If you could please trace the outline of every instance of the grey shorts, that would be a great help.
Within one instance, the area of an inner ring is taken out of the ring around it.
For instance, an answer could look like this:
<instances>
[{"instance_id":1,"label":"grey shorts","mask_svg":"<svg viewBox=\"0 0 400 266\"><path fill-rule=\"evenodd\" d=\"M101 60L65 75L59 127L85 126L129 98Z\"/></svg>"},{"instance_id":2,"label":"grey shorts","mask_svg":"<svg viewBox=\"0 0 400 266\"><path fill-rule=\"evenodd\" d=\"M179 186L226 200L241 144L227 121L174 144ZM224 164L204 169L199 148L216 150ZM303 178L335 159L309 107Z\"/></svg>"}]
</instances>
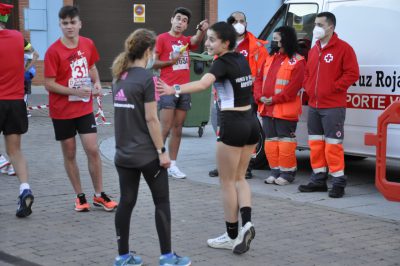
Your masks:
<instances>
[{"instance_id":1,"label":"grey shorts","mask_svg":"<svg viewBox=\"0 0 400 266\"><path fill-rule=\"evenodd\" d=\"M159 109L178 109L187 111L191 109L191 95L189 94L182 94L177 97L174 95L168 95L160 96L160 101L159 99L158 105Z\"/></svg>"}]
</instances>

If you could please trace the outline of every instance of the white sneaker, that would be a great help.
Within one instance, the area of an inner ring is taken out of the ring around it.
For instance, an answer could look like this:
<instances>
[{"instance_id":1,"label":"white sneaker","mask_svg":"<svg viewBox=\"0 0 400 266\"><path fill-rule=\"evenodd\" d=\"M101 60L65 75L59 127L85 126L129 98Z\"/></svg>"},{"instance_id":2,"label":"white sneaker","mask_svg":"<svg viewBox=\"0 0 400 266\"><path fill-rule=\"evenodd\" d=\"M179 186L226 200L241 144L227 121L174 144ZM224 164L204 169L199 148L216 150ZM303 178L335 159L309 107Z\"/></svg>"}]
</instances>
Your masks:
<instances>
[{"instance_id":1,"label":"white sneaker","mask_svg":"<svg viewBox=\"0 0 400 266\"><path fill-rule=\"evenodd\" d=\"M224 234L216 238L206 240L209 247L221 249L227 249L231 250L233 249L235 240L230 238L227 233L226 231Z\"/></svg>"},{"instance_id":2,"label":"white sneaker","mask_svg":"<svg viewBox=\"0 0 400 266\"><path fill-rule=\"evenodd\" d=\"M175 178L180 179L186 178L186 174L185 174L179 170L177 166L173 166L169 168L168 169L168 175Z\"/></svg>"},{"instance_id":3,"label":"white sneaker","mask_svg":"<svg viewBox=\"0 0 400 266\"><path fill-rule=\"evenodd\" d=\"M16 173L13 166L10 164L9 165L7 170L7 174L10 176L15 176L16 174Z\"/></svg>"},{"instance_id":4,"label":"white sneaker","mask_svg":"<svg viewBox=\"0 0 400 266\"><path fill-rule=\"evenodd\" d=\"M254 226L251 222L247 222L244 226L239 232L238 236L237 237L234 241L233 253L238 254L242 254L248 251L249 250L251 241L254 239L255 235L255 231Z\"/></svg>"},{"instance_id":5,"label":"white sneaker","mask_svg":"<svg viewBox=\"0 0 400 266\"><path fill-rule=\"evenodd\" d=\"M274 183L278 185L282 186L290 184L290 182L285 179L281 177L278 177L278 178L274 180Z\"/></svg>"},{"instance_id":6,"label":"white sneaker","mask_svg":"<svg viewBox=\"0 0 400 266\"><path fill-rule=\"evenodd\" d=\"M0 169L1 169L9 165L11 163L2 155L0 155Z\"/></svg>"},{"instance_id":7,"label":"white sneaker","mask_svg":"<svg viewBox=\"0 0 400 266\"><path fill-rule=\"evenodd\" d=\"M277 179L273 176L270 176L264 180L264 183L269 184L274 184L274 181Z\"/></svg>"},{"instance_id":8,"label":"white sneaker","mask_svg":"<svg viewBox=\"0 0 400 266\"><path fill-rule=\"evenodd\" d=\"M0 173L2 174L6 174L10 176L15 176L16 174L16 173L12 165L10 163L9 165L0 169Z\"/></svg>"}]
</instances>

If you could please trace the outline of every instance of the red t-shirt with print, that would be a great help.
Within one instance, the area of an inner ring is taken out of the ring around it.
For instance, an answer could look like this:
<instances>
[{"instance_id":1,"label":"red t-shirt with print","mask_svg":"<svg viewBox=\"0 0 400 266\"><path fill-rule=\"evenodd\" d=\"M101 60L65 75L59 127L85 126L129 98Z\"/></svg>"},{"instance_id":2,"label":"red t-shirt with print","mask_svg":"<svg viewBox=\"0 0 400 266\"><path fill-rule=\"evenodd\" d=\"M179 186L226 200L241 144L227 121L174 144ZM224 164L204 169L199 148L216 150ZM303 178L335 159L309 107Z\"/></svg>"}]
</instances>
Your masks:
<instances>
[{"instance_id":1,"label":"red t-shirt with print","mask_svg":"<svg viewBox=\"0 0 400 266\"><path fill-rule=\"evenodd\" d=\"M174 65L162 68L161 71L160 78L169 85L178 84L182 84L190 82L190 64L189 51L197 48L195 46L191 46L190 41L191 37L181 35L180 37L174 37L167 32L161 34L157 37L156 46L156 52L159 56L159 60L163 61L167 61L172 59L173 50L179 52L180 48L188 44L186 51L182 54L181 58Z\"/></svg>"},{"instance_id":2,"label":"red t-shirt with print","mask_svg":"<svg viewBox=\"0 0 400 266\"><path fill-rule=\"evenodd\" d=\"M15 30L9 30L5 29L0 31L0 100L19 100L24 98L24 39L21 33Z\"/></svg>"},{"instance_id":3,"label":"red t-shirt with print","mask_svg":"<svg viewBox=\"0 0 400 266\"><path fill-rule=\"evenodd\" d=\"M51 45L46 52L44 64L44 72L46 78L55 78L55 82L61 85L72 88L78 88L85 85L89 85L90 81L89 74L89 70L99 59L98 53L93 41L87 38L80 36L79 39L77 48L69 48L64 45L60 39ZM83 116L93 112L93 105L91 97L87 102L75 96L58 94L51 92L49 94L49 114L52 119L70 119Z\"/></svg>"}]
</instances>

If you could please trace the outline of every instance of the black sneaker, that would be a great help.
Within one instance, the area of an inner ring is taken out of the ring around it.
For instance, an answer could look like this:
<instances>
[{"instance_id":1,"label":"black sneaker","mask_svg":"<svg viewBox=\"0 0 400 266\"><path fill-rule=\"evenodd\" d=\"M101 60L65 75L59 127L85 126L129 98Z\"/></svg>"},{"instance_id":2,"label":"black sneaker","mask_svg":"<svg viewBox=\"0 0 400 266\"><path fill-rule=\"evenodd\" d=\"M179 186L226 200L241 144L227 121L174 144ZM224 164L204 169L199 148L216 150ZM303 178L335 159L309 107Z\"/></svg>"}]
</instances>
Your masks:
<instances>
[{"instance_id":1,"label":"black sneaker","mask_svg":"<svg viewBox=\"0 0 400 266\"><path fill-rule=\"evenodd\" d=\"M247 169L245 176L246 179L252 179L253 175L251 171L252 170Z\"/></svg>"},{"instance_id":2,"label":"black sneaker","mask_svg":"<svg viewBox=\"0 0 400 266\"><path fill-rule=\"evenodd\" d=\"M299 191L302 192L326 192L328 191L328 187L327 187L326 183L322 185L318 185L311 182L306 185L300 185L298 188Z\"/></svg>"},{"instance_id":3,"label":"black sneaker","mask_svg":"<svg viewBox=\"0 0 400 266\"><path fill-rule=\"evenodd\" d=\"M211 177L215 177L219 176L218 169L214 169L210 171L209 172L209 176Z\"/></svg>"},{"instance_id":4,"label":"black sneaker","mask_svg":"<svg viewBox=\"0 0 400 266\"><path fill-rule=\"evenodd\" d=\"M31 208L34 201L34 197L30 189L24 189L22 194L19 196L18 207L16 212L16 216L20 218L23 218L28 216L32 213L32 209Z\"/></svg>"},{"instance_id":5,"label":"black sneaker","mask_svg":"<svg viewBox=\"0 0 400 266\"><path fill-rule=\"evenodd\" d=\"M343 196L345 193L344 187L337 186L333 186L331 190L330 190L328 195L330 196L328 197L335 198L339 198L343 197Z\"/></svg>"}]
</instances>

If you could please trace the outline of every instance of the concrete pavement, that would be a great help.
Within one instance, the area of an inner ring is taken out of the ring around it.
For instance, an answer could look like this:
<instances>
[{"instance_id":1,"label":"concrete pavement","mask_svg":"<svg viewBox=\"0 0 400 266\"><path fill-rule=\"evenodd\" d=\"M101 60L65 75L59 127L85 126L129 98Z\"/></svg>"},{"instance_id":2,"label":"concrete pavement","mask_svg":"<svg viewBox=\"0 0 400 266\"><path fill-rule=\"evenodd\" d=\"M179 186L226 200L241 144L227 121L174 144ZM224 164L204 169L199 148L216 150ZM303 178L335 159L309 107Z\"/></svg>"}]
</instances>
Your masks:
<instances>
[{"instance_id":1,"label":"concrete pavement","mask_svg":"<svg viewBox=\"0 0 400 266\"><path fill-rule=\"evenodd\" d=\"M326 193L306 194L297 193L297 185L306 181L308 169L299 173L295 184L286 187L268 186L262 183L267 171L255 171L255 177L250 182L253 192L253 221L256 227L256 237L249 252L239 257L226 250L214 250L206 246L206 239L224 233L223 213L217 179L208 177L207 172L214 167L214 139L211 128L207 128L202 138L197 137L197 129L185 129L179 161L182 170L188 174L188 180L170 180L173 248L179 254L192 257L193 265L375 265L400 265L400 221L395 214L399 212L399 204L386 202L374 189L370 177L367 181L351 180L344 199L330 200ZM65 172L59 145L54 139L53 129L46 110L34 110L30 119L30 129L23 139L23 149L29 163L30 181L35 197L32 215L26 219L15 218L16 199L19 185L15 177L0 175L0 265L111 265L117 252L114 224L114 214L95 209L87 213L77 213L73 210L74 194ZM159 250L154 221L154 208L147 184L142 180L138 202L133 214L131 224L131 248L143 257L145 265L157 265ZM103 156L104 187L106 192L118 199L119 192L117 175L111 159L113 155L113 126L99 126L99 143ZM78 146L78 158L83 186L90 202L93 191L82 147ZM34 93L31 98L31 106L45 103L47 96L42 93ZM111 98L106 96L104 100L105 113L108 121L112 121ZM373 164L366 162L354 162L353 167L369 173ZM300 155L300 164L306 166L308 162L304 153ZM381 209L381 213L361 210L366 209ZM2 143L0 151L5 151Z\"/></svg>"}]
</instances>

